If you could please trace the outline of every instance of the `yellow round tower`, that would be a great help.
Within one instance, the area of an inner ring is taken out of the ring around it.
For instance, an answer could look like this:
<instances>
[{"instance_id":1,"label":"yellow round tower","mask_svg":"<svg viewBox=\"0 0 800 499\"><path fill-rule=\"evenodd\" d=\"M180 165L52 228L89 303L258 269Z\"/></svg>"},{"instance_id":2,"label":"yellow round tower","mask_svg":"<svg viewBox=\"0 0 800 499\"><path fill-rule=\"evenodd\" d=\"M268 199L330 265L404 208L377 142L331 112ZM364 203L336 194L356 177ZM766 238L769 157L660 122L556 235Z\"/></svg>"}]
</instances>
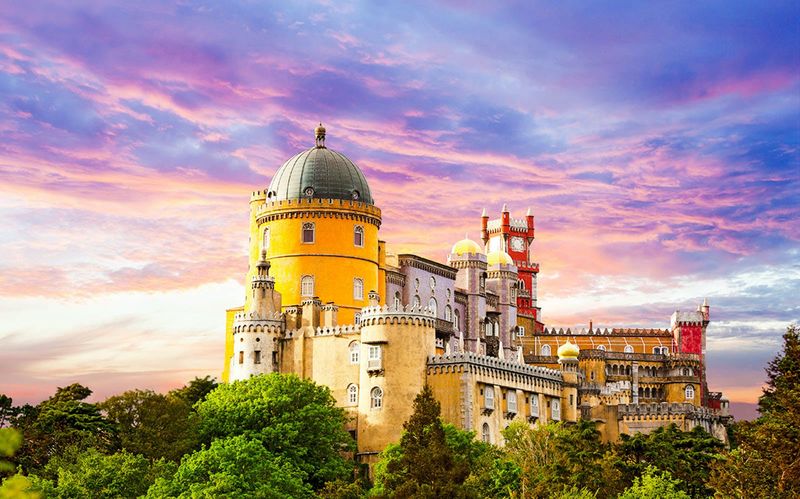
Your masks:
<instances>
[{"instance_id":1,"label":"yellow round tower","mask_svg":"<svg viewBox=\"0 0 800 499\"><path fill-rule=\"evenodd\" d=\"M345 156L325 147L326 129L321 125L315 129L316 146L299 153L284 163L274 176L267 190L255 193L251 199L250 269L248 276L248 284L263 250L271 265L271 274L275 279L275 289L282 294L284 307L297 305L316 296L322 303L332 302L339 306L338 322L344 324L352 323L357 312L368 304L368 293L372 290L383 294L379 282L379 255L378 232L381 221L381 210L375 206L367 181L358 167Z\"/></svg>"}]
</instances>

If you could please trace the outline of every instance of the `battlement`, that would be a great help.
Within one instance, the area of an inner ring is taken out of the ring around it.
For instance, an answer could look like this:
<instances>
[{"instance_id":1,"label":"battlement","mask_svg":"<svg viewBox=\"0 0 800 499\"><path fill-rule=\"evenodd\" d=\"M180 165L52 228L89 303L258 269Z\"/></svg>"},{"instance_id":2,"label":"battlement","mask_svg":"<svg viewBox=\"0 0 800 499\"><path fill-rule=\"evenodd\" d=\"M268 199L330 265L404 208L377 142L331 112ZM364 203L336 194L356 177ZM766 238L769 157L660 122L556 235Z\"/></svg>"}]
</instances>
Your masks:
<instances>
[{"instance_id":1,"label":"battlement","mask_svg":"<svg viewBox=\"0 0 800 499\"><path fill-rule=\"evenodd\" d=\"M435 374L437 370L431 369L440 366L471 365L481 367L527 376L532 376L558 382L563 382L563 378L560 371L543 367L527 365L469 352L463 352L453 354L434 356L429 356L427 360L428 370L429 374Z\"/></svg>"},{"instance_id":2,"label":"battlement","mask_svg":"<svg viewBox=\"0 0 800 499\"><path fill-rule=\"evenodd\" d=\"M279 334L284 330L284 316L281 312L276 312L269 314L262 315L254 312L241 312L234 315L233 330L234 333L248 332L267 332Z\"/></svg>"},{"instance_id":3,"label":"battlement","mask_svg":"<svg viewBox=\"0 0 800 499\"><path fill-rule=\"evenodd\" d=\"M588 330L584 328L573 331L569 328L565 329L563 328L547 327L535 335L556 335L561 336L565 335L588 336L659 336L672 338L672 333L666 329L638 328L592 328Z\"/></svg>"},{"instance_id":4,"label":"battlement","mask_svg":"<svg viewBox=\"0 0 800 499\"><path fill-rule=\"evenodd\" d=\"M617 406L618 414L618 419L665 416L684 416L689 419L712 419L720 417L718 411L709 408L699 407L686 403L671 403L664 402L660 403L636 404L622 404Z\"/></svg>"},{"instance_id":5,"label":"battlement","mask_svg":"<svg viewBox=\"0 0 800 499\"><path fill-rule=\"evenodd\" d=\"M435 327L436 321L435 313L430 309L426 307L421 307L410 304L396 308L388 305L367 307L362 308L360 320L361 327L389 322L400 323L417 322L424 326Z\"/></svg>"},{"instance_id":6,"label":"battlement","mask_svg":"<svg viewBox=\"0 0 800 499\"><path fill-rule=\"evenodd\" d=\"M356 334L360 333L360 325L345 325L330 327L317 327L315 331L315 336L338 336L343 335Z\"/></svg>"},{"instance_id":7,"label":"battlement","mask_svg":"<svg viewBox=\"0 0 800 499\"><path fill-rule=\"evenodd\" d=\"M280 212L293 211L302 211L307 210L317 216L321 216L332 211L358 211L370 216L380 222L381 210L377 206L361 201L352 200L334 199L311 198L280 200L267 200L263 191L255 191L251 197L251 201L260 201L261 203L256 209L255 213L257 218Z\"/></svg>"}]
</instances>

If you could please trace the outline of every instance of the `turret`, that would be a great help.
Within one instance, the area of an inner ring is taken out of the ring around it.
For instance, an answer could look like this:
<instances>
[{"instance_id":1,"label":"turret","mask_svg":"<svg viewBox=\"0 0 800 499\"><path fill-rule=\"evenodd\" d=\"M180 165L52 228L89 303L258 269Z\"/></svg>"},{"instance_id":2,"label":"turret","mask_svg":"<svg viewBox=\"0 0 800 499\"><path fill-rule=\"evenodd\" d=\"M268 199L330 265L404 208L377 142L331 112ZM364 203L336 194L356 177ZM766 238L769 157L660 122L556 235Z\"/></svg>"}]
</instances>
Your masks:
<instances>
[{"instance_id":1,"label":"turret","mask_svg":"<svg viewBox=\"0 0 800 499\"><path fill-rule=\"evenodd\" d=\"M527 241L529 245L532 243L535 237L535 224L534 215L533 215L530 207L529 207L526 214L527 234Z\"/></svg>"},{"instance_id":2,"label":"turret","mask_svg":"<svg viewBox=\"0 0 800 499\"><path fill-rule=\"evenodd\" d=\"M561 369L564 382L561 400L561 419L567 421L577 421L578 417L577 402L579 379L578 366L579 362L578 359L580 351L578 345L571 343L569 340L559 347L557 351L559 365Z\"/></svg>"},{"instance_id":3,"label":"turret","mask_svg":"<svg viewBox=\"0 0 800 499\"><path fill-rule=\"evenodd\" d=\"M489 237L488 234L488 224L489 218L487 214L485 207L482 212L481 219L481 238L485 247L488 242Z\"/></svg>"},{"instance_id":4,"label":"turret","mask_svg":"<svg viewBox=\"0 0 800 499\"><path fill-rule=\"evenodd\" d=\"M481 321L486 315L486 292L487 259L479 245L466 237L454 245L448 258L448 265L457 269L455 281L455 286L465 291L467 296L466 314L461 326L464 330L462 349L472 352L479 352L479 344Z\"/></svg>"}]
</instances>

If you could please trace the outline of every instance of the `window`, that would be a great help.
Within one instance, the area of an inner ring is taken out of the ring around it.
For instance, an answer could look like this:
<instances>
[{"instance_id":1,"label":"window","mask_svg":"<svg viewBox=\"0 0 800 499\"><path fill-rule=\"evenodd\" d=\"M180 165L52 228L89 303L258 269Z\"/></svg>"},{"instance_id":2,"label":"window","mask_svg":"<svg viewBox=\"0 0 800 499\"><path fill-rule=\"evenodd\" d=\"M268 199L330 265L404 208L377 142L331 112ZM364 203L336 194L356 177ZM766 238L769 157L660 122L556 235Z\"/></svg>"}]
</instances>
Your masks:
<instances>
[{"instance_id":1,"label":"window","mask_svg":"<svg viewBox=\"0 0 800 499\"><path fill-rule=\"evenodd\" d=\"M692 385L686 385L685 390L685 396L686 400L694 400L695 393L694 389Z\"/></svg>"},{"instance_id":2,"label":"window","mask_svg":"<svg viewBox=\"0 0 800 499\"><path fill-rule=\"evenodd\" d=\"M507 394L507 412L517 414L517 395L515 390L509 390Z\"/></svg>"},{"instance_id":3,"label":"window","mask_svg":"<svg viewBox=\"0 0 800 499\"><path fill-rule=\"evenodd\" d=\"M485 336L490 337L488 336L492 336L493 332L492 323L487 321L485 324Z\"/></svg>"},{"instance_id":4,"label":"window","mask_svg":"<svg viewBox=\"0 0 800 499\"><path fill-rule=\"evenodd\" d=\"M360 344L355 341L350 343L349 350L349 356L351 364L359 364Z\"/></svg>"},{"instance_id":5,"label":"window","mask_svg":"<svg viewBox=\"0 0 800 499\"><path fill-rule=\"evenodd\" d=\"M539 417L539 398L537 394L532 394L530 400L530 408L531 416L534 417Z\"/></svg>"},{"instance_id":6,"label":"window","mask_svg":"<svg viewBox=\"0 0 800 499\"><path fill-rule=\"evenodd\" d=\"M560 400L556 399L553 399L551 405L551 419L555 421L559 421L561 418Z\"/></svg>"},{"instance_id":7,"label":"window","mask_svg":"<svg viewBox=\"0 0 800 499\"><path fill-rule=\"evenodd\" d=\"M380 387L373 387L370 393L371 409L382 409L382 404L383 392Z\"/></svg>"},{"instance_id":8,"label":"window","mask_svg":"<svg viewBox=\"0 0 800 499\"><path fill-rule=\"evenodd\" d=\"M432 275L429 280L430 286L430 288L433 290L435 288L436 284L436 280Z\"/></svg>"},{"instance_id":9,"label":"window","mask_svg":"<svg viewBox=\"0 0 800 499\"><path fill-rule=\"evenodd\" d=\"M349 404L357 404L358 402L358 386L354 384L350 384L347 389L348 401Z\"/></svg>"},{"instance_id":10,"label":"window","mask_svg":"<svg viewBox=\"0 0 800 499\"><path fill-rule=\"evenodd\" d=\"M401 297L400 292L396 292L394 298L394 308L397 310L399 310L401 306Z\"/></svg>"},{"instance_id":11,"label":"window","mask_svg":"<svg viewBox=\"0 0 800 499\"><path fill-rule=\"evenodd\" d=\"M446 305L445 310L444 317L446 321L452 321L452 307L451 309L450 305Z\"/></svg>"},{"instance_id":12,"label":"window","mask_svg":"<svg viewBox=\"0 0 800 499\"><path fill-rule=\"evenodd\" d=\"M484 407L487 409L494 409L494 387L488 384L484 389Z\"/></svg>"},{"instance_id":13,"label":"window","mask_svg":"<svg viewBox=\"0 0 800 499\"><path fill-rule=\"evenodd\" d=\"M525 327L523 326L517 326L517 336L520 337L524 337L525 335Z\"/></svg>"},{"instance_id":14,"label":"window","mask_svg":"<svg viewBox=\"0 0 800 499\"><path fill-rule=\"evenodd\" d=\"M447 300L450 300L451 296L451 289L448 288L446 291L446 294Z\"/></svg>"},{"instance_id":15,"label":"window","mask_svg":"<svg viewBox=\"0 0 800 499\"><path fill-rule=\"evenodd\" d=\"M256 350L255 352L254 350L254 363L256 364L260 364L261 362L261 352L260 350Z\"/></svg>"},{"instance_id":16,"label":"window","mask_svg":"<svg viewBox=\"0 0 800 499\"><path fill-rule=\"evenodd\" d=\"M453 323L455 331L459 331L460 329L460 314L459 310L455 310L454 313Z\"/></svg>"},{"instance_id":17,"label":"window","mask_svg":"<svg viewBox=\"0 0 800 499\"><path fill-rule=\"evenodd\" d=\"M364 247L364 230L362 226L354 226L354 245L357 247Z\"/></svg>"},{"instance_id":18,"label":"window","mask_svg":"<svg viewBox=\"0 0 800 499\"><path fill-rule=\"evenodd\" d=\"M428 304L428 308L433 312L434 316L438 316L437 309L437 303L434 297L430 297Z\"/></svg>"},{"instance_id":19,"label":"window","mask_svg":"<svg viewBox=\"0 0 800 499\"><path fill-rule=\"evenodd\" d=\"M264 229L262 243L262 250L264 251L268 251L269 247L270 230L268 227Z\"/></svg>"},{"instance_id":20,"label":"window","mask_svg":"<svg viewBox=\"0 0 800 499\"><path fill-rule=\"evenodd\" d=\"M624 353L633 353L634 351L632 345L625 345L624 349Z\"/></svg>"},{"instance_id":21,"label":"window","mask_svg":"<svg viewBox=\"0 0 800 499\"><path fill-rule=\"evenodd\" d=\"M361 313L359 312L357 312L354 316L354 323L356 324L360 324Z\"/></svg>"},{"instance_id":22,"label":"window","mask_svg":"<svg viewBox=\"0 0 800 499\"><path fill-rule=\"evenodd\" d=\"M364 288L363 279L359 278L354 278L353 283L353 296L355 300L363 300L364 296Z\"/></svg>"},{"instance_id":23,"label":"window","mask_svg":"<svg viewBox=\"0 0 800 499\"><path fill-rule=\"evenodd\" d=\"M378 370L382 368L381 355L381 345L370 345L368 352L368 369Z\"/></svg>"},{"instance_id":24,"label":"window","mask_svg":"<svg viewBox=\"0 0 800 499\"><path fill-rule=\"evenodd\" d=\"M239 351L239 357L238 361L239 364L243 364L244 362L244 353L243 351Z\"/></svg>"},{"instance_id":25,"label":"window","mask_svg":"<svg viewBox=\"0 0 800 499\"><path fill-rule=\"evenodd\" d=\"M661 353L664 355L668 355L669 353L669 348L667 347L662 347L661 349Z\"/></svg>"},{"instance_id":26,"label":"window","mask_svg":"<svg viewBox=\"0 0 800 499\"><path fill-rule=\"evenodd\" d=\"M490 428L488 424L489 423L483 423L482 428L482 438L483 442L487 443L491 443L491 437Z\"/></svg>"},{"instance_id":27,"label":"window","mask_svg":"<svg viewBox=\"0 0 800 499\"><path fill-rule=\"evenodd\" d=\"M682 376L690 376L691 374L691 372L689 368L683 368L682 371Z\"/></svg>"},{"instance_id":28,"label":"window","mask_svg":"<svg viewBox=\"0 0 800 499\"><path fill-rule=\"evenodd\" d=\"M601 351L606 351L606 349L605 345L600 345L596 348Z\"/></svg>"},{"instance_id":29,"label":"window","mask_svg":"<svg viewBox=\"0 0 800 499\"><path fill-rule=\"evenodd\" d=\"M302 226L302 242L305 244L311 244L315 242L315 223L304 223Z\"/></svg>"},{"instance_id":30,"label":"window","mask_svg":"<svg viewBox=\"0 0 800 499\"><path fill-rule=\"evenodd\" d=\"M551 356L551 349L550 345L544 344L546 345L542 345L540 354L543 356Z\"/></svg>"},{"instance_id":31,"label":"window","mask_svg":"<svg viewBox=\"0 0 800 499\"><path fill-rule=\"evenodd\" d=\"M301 296L310 297L314 296L314 277L306 275L302 277L301 282Z\"/></svg>"},{"instance_id":32,"label":"window","mask_svg":"<svg viewBox=\"0 0 800 499\"><path fill-rule=\"evenodd\" d=\"M421 304L421 301L419 296L417 295L415 295L413 299L413 307L416 308L420 308Z\"/></svg>"}]
</instances>

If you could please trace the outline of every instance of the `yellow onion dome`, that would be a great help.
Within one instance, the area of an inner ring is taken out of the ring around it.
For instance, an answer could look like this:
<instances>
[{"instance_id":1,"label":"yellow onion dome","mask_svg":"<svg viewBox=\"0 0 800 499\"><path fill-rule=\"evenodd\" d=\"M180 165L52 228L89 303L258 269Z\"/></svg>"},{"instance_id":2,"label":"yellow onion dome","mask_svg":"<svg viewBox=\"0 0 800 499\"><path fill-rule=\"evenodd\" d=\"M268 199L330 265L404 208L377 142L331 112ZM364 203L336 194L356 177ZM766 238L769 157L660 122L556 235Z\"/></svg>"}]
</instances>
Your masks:
<instances>
[{"instance_id":1,"label":"yellow onion dome","mask_svg":"<svg viewBox=\"0 0 800 499\"><path fill-rule=\"evenodd\" d=\"M475 254L482 253L482 248L474 241L466 237L465 238L455 243L452 248L451 254L455 254L460 256L464 254Z\"/></svg>"},{"instance_id":2,"label":"yellow onion dome","mask_svg":"<svg viewBox=\"0 0 800 499\"><path fill-rule=\"evenodd\" d=\"M488 265L495 265L499 264L508 265L514 265L513 260L507 252L500 250L492 251L487 254L487 261Z\"/></svg>"},{"instance_id":3,"label":"yellow onion dome","mask_svg":"<svg viewBox=\"0 0 800 499\"><path fill-rule=\"evenodd\" d=\"M580 349L577 344L571 343L568 339L567 342L562 345L558 348L557 353L559 359L576 359L579 355Z\"/></svg>"}]
</instances>

